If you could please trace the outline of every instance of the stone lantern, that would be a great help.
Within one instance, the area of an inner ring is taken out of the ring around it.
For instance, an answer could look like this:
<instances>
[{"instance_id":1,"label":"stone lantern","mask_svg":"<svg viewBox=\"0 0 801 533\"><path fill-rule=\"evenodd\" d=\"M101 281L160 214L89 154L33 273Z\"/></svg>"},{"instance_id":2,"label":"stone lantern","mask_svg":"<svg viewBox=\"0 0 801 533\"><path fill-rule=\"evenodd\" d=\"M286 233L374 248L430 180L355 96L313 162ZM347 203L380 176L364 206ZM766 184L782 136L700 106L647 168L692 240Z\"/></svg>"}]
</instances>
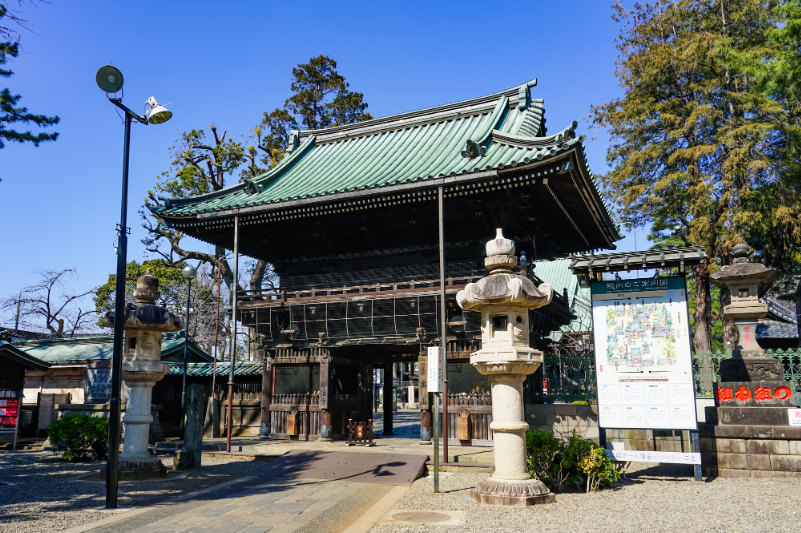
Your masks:
<instances>
[{"instance_id":1,"label":"stone lantern","mask_svg":"<svg viewBox=\"0 0 801 533\"><path fill-rule=\"evenodd\" d=\"M777 276L777 270L766 268L763 264L749 262L749 245L739 244L733 248L734 264L724 266L717 272L710 276L710 281L714 286L730 288L731 303L723 308L723 318L733 320L738 329L739 337L738 345L733 349L733 359L721 361L720 373L722 381L738 382L768 380L783 380L784 374L780 360L764 357L765 351L756 342L756 328L759 318L766 317L768 310L767 305L759 302L758 290L760 285L773 283Z\"/></svg>"},{"instance_id":2,"label":"stone lantern","mask_svg":"<svg viewBox=\"0 0 801 533\"><path fill-rule=\"evenodd\" d=\"M136 304L128 304L125 309L122 377L128 388L128 397L125 414L122 420L125 430L123 450L119 457L119 474L121 480L167 475L160 458L150 455L148 449L149 426L152 421L151 410L152 389L157 381L161 380L169 370L169 365L160 361L161 353L162 333L178 331L183 327L182 320L168 310L154 304L160 295L158 279L152 276L149 269L147 273L138 279L133 294ZM114 325L114 311L105 314L105 320L108 325Z\"/></svg>"},{"instance_id":3,"label":"stone lantern","mask_svg":"<svg viewBox=\"0 0 801 533\"><path fill-rule=\"evenodd\" d=\"M455 298L462 309L480 312L482 316L482 348L471 355L471 362L481 374L487 375L491 383L493 420L490 427L494 435L494 474L471 491L471 497L482 504L520 506L554 502L555 497L540 480L532 479L527 467L525 433L528 428L524 415L523 384L526 376L536 371L543 361L543 353L529 347L529 311L547 305L554 295L550 285L544 283L538 287L527 277L514 274L512 270L517 264L514 242L503 237L502 230L498 228L496 238L487 242L485 264L491 275L467 285Z\"/></svg>"}]
</instances>

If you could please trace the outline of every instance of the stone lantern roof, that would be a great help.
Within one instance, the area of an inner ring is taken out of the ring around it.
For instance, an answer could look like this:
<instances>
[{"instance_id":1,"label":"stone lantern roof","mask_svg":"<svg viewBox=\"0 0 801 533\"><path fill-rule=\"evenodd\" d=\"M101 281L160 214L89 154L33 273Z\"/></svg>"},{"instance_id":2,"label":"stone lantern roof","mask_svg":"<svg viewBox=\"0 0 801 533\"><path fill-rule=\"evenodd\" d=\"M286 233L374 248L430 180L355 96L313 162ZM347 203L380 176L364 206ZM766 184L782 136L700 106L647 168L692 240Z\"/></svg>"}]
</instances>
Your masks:
<instances>
[{"instance_id":1,"label":"stone lantern roof","mask_svg":"<svg viewBox=\"0 0 801 533\"><path fill-rule=\"evenodd\" d=\"M770 284L777 278L778 272L774 269L765 267L762 263L750 263L750 257L749 246L746 244L739 244L734 246L733 251L734 259L733 264L724 266L717 272L710 276L710 282L717 287L728 287L742 285L749 285Z\"/></svg>"}]
</instances>

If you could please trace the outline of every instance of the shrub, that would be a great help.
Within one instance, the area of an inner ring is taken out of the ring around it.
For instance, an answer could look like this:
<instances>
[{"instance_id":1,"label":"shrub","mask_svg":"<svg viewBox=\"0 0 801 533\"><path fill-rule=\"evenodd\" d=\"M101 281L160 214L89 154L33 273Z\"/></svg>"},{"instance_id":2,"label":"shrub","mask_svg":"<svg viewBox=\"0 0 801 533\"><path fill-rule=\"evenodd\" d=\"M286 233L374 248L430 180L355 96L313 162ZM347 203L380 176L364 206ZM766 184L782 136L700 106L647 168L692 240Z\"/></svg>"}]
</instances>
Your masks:
<instances>
[{"instance_id":1,"label":"shrub","mask_svg":"<svg viewBox=\"0 0 801 533\"><path fill-rule=\"evenodd\" d=\"M85 460L92 449L92 444L98 442L107 443L108 433L108 419L95 417L83 414L67 414L49 424L46 430L51 442L59 451L63 451L63 459L69 462Z\"/></svg>"},{"instance_id":2,"label":"shrub","mask_svg":"<svg viewBox=\"0 0 801 533\"><path fill-rule=\"evenodd\" d=\"M586 492L594 491L611 486L611 484L616 482L622 477L622 471L625 467L626 463L616 463L612 460L608 458L604 449L593 444L590 452L579 460L578 466L587 477L586 482Z\"/></svg>"},{"instance_id":3,"label":"shrub","mask_svg":"<svg viewBox=\"0 0 801 533\"><path fill-rule=\"evenodd\" d=\"M608 486L620 479L622 469L611 460L606 458L605 451L590 440L578 436L575 432L567 439L557 437L551 432L544 429L526 433L527 459L530 474L541 480L552 492L563 492L567 487L577 489L585 485L588 491Z\"/></svg>"}]
</instances>

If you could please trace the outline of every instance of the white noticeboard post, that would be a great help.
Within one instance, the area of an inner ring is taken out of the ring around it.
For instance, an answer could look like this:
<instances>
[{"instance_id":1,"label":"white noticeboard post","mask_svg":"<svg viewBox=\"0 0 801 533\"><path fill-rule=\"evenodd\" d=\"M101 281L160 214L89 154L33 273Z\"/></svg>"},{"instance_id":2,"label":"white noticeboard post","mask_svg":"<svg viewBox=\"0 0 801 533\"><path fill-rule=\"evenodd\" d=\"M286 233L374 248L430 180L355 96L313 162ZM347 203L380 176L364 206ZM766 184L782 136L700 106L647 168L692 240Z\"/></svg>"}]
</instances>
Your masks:
<instances>
[{"instance_id":1,"label":"white noticeboard post","mask_svg":"<svg viewBox=\"0 0 801 533\"><path fill-rule=\"evenodd\" d=\"M788 409L789 426L801 427L801 409Z\"/></svg>"},{"instance_id":2,"label":"white noticeboard post","mask_svg":"<svg viewBox=\"0 0 801 533\"><path fill-rule=\"evenodd\" d=\"M697 423L685 281L682 276L597 282L591 285L598 398L599 426L603 428L697 430Z\"/></svg>"},{"instance_id":3,"label":"white noticeboard post","mask_svg":"<svg viewBox=\"0 0 801 533\"><path fill-rule=\"evenodd\" d=\"M428 347L427 372L427 391L433 393L441 393L444 389L444 378L442 370L443 360L441 354L441 349L438 347Z\"/></svg>"}]
</instances>

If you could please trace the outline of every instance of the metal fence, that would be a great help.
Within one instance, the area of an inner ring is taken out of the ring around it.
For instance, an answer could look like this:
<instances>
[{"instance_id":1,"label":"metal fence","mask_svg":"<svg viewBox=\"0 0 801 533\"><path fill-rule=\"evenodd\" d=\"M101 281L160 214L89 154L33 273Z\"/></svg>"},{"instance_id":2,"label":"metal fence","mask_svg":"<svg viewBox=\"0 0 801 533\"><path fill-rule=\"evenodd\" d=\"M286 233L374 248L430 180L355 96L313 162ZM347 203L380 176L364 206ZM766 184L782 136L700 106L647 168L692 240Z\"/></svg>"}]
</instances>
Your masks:
<instances>
[{"instance_id":1,"label":"metal fence","mask_svg":"<svg viewBox=\"0 0 801 533\"><path fill-rule=\"evenodd\" d=\"M707 352L693 354L693 362L696 394L696 398L713 398L713 383L720 380L720 361L732 358L732 352L729 350L721 352ZM770 349L765 351L765 356L781 360L784 371L784 380L793 384L796 405L801 405L801 349L775 350Z\"/></svg>"},{"instance_id":2,"label":"metal fence","mask_svg":"<svg viewBox=\"0 0 801 533\"><path fill-rule=\"evenodd\" d=\"M594 355L591 351L570 354L549 352L545 351L542 371L532 375L526 383L528 391L527 400L532 403L571 403L577 401L586 401L593 403L597 401ZM696 397L713 399L713 383L720 380L720 361L732 358L732 351L694 353L692 357ZM794 385L796 405L801 405L801 349L779 350L766 350L765 356L781 360L784 371L784 379ZM547 385L547 389L539 382L544 381Z\"/></svg>"}]
</instances>

